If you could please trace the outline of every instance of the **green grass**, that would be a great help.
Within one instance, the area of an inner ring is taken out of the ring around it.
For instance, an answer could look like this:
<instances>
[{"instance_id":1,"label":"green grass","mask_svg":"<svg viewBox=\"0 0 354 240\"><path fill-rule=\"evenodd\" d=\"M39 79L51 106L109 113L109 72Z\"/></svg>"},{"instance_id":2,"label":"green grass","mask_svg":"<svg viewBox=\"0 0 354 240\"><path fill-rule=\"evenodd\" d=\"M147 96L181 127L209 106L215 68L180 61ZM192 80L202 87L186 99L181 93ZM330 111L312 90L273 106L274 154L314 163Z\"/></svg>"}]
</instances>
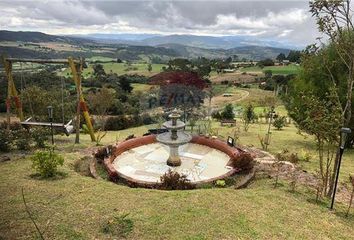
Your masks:
<instances>
[{"instance_id":1,"label":"green grass","mask_svg":"<svg viewBox=\"0 0 354 240\"><path fill-rule=\"evenodd\" d=\"M152 86L148 84L132 83L131 85L133 88L133 92L138 92L136 91L144 92L149 91L151 87Z\"/></svg>"},{"instance_id":2,"label":"green grass","mask_svg":"<svg viewBox=\"0 0 354 240\"><path fill-rule=\"evenodd\" d=\"M271 70L273 74L282 74L286 75L291 74L297 74L300 69L300 66L296 66L295 64L291 64L287 66L271 66L265 67L262 69L258 67L249 67L240 69L241 72L263 72L266 70Z\"/></svg>"},{"instance_id":3,"label":"green grass","mask_svg":"<svg viewBox=\"0 0 354 240\"><path fill-rule=\"evenodd\" d=\"M25 196L30 209L36 221L47 239L111 239L115 237L105 234L101 229L103 224L116 216L128 214L134 225L131 233L127 234L127 239L348 239L352 238L354 219L353 214L348 218L343 217L344 205L337 204L337 212L332 212L324 205L313 204L314 194L302 189L297 193L290 193L286 182L283 187L273 189L271 180L259 179L244 190L224 189L205 189L186 191L164 191L144 189L135 189L105 181L100 181L74 173L72 166L76 159L82 156L74 150L65 154L66 162L62 170L67 173L67 177L60 180L37 180L30 177L32 172L30 161L26 158L21 157L0 165L0 200L2 204L0 211L1 216L0 227L1 236L5 239L33 239L35 235L35 230L24 210L21 198L21 188L24 188ZM87 135L84 141L88 141Z\"/></svg>"}]
</instances>

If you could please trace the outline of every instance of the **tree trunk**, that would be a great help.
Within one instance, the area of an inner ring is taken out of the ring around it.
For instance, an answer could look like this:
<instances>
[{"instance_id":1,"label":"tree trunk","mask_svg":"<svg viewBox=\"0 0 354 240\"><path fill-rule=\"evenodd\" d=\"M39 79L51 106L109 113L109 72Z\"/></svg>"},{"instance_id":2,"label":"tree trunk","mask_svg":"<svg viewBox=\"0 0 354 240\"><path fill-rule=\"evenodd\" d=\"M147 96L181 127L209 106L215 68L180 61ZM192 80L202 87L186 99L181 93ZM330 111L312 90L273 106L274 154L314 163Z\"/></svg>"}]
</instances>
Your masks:
<instances>
[{"instance_id":1,"label":"tree trunk","mask_svg":"<svg viewBox=\"0 0 354 240\"><path fill-rule=\"evenodd\" d=\"M78 93L77 113L76 111L76 124L75 129L76 131L75 144L79 144L80 142L80 102L79 97L80 97Z\"/></svg>"},{"instance_id":2,"label":"tree trunk","mask_svg":"<svg viewBox=\"0 0 354 240\"><path fill-rule=\"evenodd\" d=\"M346 217L348 217L352 203L354 194L354 185L353 188L351 195L348 209L346 213Z\"/></svg>"}]
</instances>

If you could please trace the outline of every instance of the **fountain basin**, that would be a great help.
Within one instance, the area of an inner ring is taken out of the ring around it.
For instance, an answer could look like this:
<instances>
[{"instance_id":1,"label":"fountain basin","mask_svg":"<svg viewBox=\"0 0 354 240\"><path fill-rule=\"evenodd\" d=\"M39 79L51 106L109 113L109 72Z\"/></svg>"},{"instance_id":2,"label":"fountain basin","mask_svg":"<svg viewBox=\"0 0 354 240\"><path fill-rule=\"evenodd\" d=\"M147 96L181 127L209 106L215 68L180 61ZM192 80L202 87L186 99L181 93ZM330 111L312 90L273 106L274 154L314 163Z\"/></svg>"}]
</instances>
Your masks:
<instances>
[{"instance_id":1,"label":"fountain basin","mask_svg":"<svg viewBox=\"0 0 354 240\"><path fill-rule=\"evenodd\" d=\"M171 133L169 132L164 133L157 135L156 140L157 138L157 141L170 146L179 146L187 143L191 141L192 137L190 134L180 131L178 131L177 134L177 139L171 139Z\"/></svg>"},{"instance_id":2,"label":"fountain basin","mask_svg":"<svg viewBox=\"0 0 354 240\"><path fill-rule=\"evenodd\" d=\"M127 183L131 186L153 188L157 186L160 182L160 177L171 168L166 163L169 153L169 147L156 141L156 136L152 135L126 141L115 146L112 151L112 155L103 161L107 169L111 179L120 179ZM172 167L173 170L186 175L191 182L198 186L198 185L226 178L235 174L238 170L230 166L231 160L240 154L242 150L228 146L226 143L216 139L212 139L200 136L193 136L190 142L179 147L179 155L181 159L181 165L177 167Z\"/></svg>"}]
</instances>

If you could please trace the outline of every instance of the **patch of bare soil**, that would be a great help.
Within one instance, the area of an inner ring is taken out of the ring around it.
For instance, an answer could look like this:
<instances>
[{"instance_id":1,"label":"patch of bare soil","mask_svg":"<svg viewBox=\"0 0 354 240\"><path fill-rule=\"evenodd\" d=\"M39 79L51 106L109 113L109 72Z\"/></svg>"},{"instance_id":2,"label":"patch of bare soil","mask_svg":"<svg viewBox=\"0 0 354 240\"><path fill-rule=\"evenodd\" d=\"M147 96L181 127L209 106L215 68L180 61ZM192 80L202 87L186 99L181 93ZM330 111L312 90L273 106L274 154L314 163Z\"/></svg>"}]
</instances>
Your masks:
<instances>
[{"instance_id":1,"label":"patch of bare soil","mask_svg":"<svg viewBox=\"0 0 354 240\"><path fill-rule=\"evenodd\" d=\"M250 83L255 82L257 77L260 77L264 75L261 73L249 73L243 74L240 72L236 72L234 73L225 73L214 76L213 76L209 79L214 83L218 83L223 81L227 81L237 83Z\"/></svg>"},{"instance_id":2,"label":"patch of bare soil","mask_svg":"<svg viewBox=\"0 0 354 240\"><path fill-rule=\"evenodd\" d=\"M223 96L223 94L213 97L211 101L211 107L214 108L218 108L223 106L231 102L237 102L242 100L248 97L249 96L249 92L244 90L238 90L235 92L231 93L232 95L225 97L227 96ZM207 101L204 103L207 105L210 103Z\"/></svg>"}]
</instances>

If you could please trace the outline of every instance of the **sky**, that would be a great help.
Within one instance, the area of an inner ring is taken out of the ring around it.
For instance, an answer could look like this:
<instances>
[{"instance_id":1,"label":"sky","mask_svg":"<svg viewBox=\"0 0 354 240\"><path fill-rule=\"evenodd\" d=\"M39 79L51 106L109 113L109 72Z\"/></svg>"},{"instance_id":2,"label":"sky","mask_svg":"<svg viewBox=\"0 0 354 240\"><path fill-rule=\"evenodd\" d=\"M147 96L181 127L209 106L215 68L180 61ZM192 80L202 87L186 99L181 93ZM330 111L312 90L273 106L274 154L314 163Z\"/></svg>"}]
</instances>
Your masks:
<instances>
[{"instance_id":1,"label":"sky","mask_svg":"<svg viewBox=\"0 0 354 240\"><path fill-rule=\"evenodd\" d=\"M16 31L38 31L57 35L103 33L151 33L168 35L173 34L185 34L217 36L222 35L233 35L251 36L263 39L270 39L282 42L287 42L297 45L306 45L316 42L316 38L320 35L317 29L315 20L309 12L309 1L293 1L289 0L273 1L268 0L258 1L225 1L221 0L215 1L165 1L161 0L149 1L85 1L81 0L55 1L48 0L44 1L34 1L0 0L0 29Z\"/></svg>"}]
</instances>

